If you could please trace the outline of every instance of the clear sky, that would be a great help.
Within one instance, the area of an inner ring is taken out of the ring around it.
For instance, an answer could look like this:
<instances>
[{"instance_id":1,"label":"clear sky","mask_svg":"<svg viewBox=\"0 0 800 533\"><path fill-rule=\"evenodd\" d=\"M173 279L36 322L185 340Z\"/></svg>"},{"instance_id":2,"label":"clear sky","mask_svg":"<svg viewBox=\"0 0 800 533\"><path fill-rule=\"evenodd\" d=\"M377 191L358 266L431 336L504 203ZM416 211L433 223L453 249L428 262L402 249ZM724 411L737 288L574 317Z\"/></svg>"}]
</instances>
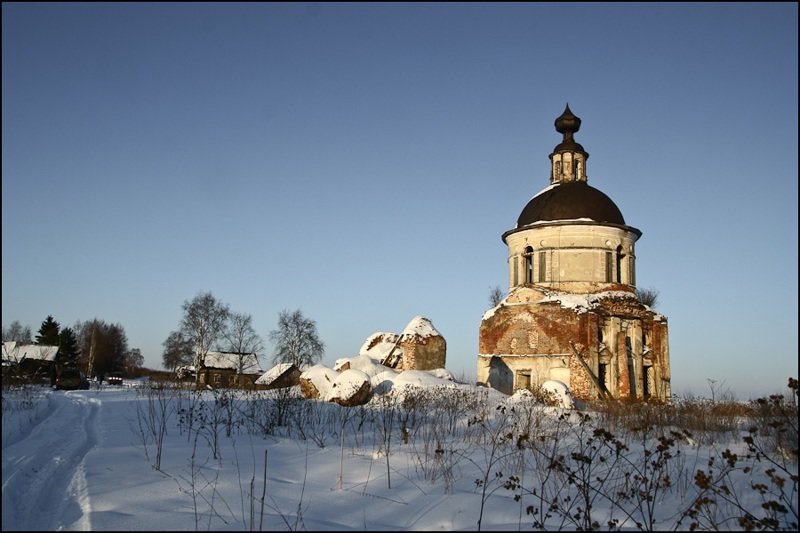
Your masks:
<instances>
[{"instance_id":1,"label":"clear sky","mask_svg":"<svg viewBox=\"0 0 800 533\"><path fill-rule=\"evenodd\" d=\"M709 395L709 378L743 398L785 390L788 376L798 376L798 8L796 3L624 4L571 3L311 4L2 3L2 324L18 320L36 331L48 314L65 326L95 318L124 326L130 346L140 348L149 367L160 367L164 339L179 326L183 302L206 290L238 312L251 314L259 334L266 339L282 309L300 309L316 322L326 348L325 363L356 354L363 341L376 330L400 332L415 315L427 316L446 339L449 370L475 378L479 324L492 286L507 288L507 250L501 239L534 194L548 185L550 152L561 139L552 124L567 104L584 122L576 138L591 155L586 166L590 184L613 198L629 224L644 232L637 244L637 283L660 291L659 311L669 318L673 392Z\"/></svg>"}]
</instances>

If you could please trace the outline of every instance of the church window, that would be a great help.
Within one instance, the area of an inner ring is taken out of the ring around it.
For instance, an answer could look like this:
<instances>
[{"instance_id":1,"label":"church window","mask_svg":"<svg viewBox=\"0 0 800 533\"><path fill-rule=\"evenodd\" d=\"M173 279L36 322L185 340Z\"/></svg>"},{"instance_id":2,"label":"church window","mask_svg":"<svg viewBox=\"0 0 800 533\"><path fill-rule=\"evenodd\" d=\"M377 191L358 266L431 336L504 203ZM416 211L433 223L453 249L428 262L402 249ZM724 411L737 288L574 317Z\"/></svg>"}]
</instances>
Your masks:
<instances>
[{"instance_id":1,"label":"church window","mask_svg":"<svg viewBox=\"0 0 800 533\"><path fill-rule=\"evenodd\" d=\"M531 246L526 247L523 255L524 257L525 281L526 284L532 284L534 281L534 268L533 261L534 251Z\"/></svg>"},{"instance_id":2,"label":"church window","mask_svg":"<svg viewBox=\"0 0 800 533\"><path fill-rule=\"evenodd\" d=\"M622 252L622 247L618 246L616 250L616 283L622 283L622 267L624 254Z\"/></svg>"},{"instance_id":3,"label":"church window","mask_svg":"<svg viewBox=\"0 0 800 533\"><path fill-rule=\"evenodd\" d=\"M607 380L608 380L607 364L603 363L599 363L598 368L598 380L601 385L608 391L608 384Z\"/></svg>"},{"instance_id":4,"label":"church window","mask_svg":"<svg viewBox=\"0 0 800 533\"><path fill-rule=\"evenodd\" d=\"M531 385L531 370L521 370L517 372L517 378L516 389L530 389Z\"/></svg>"},{"instance_id":5,"label":"church window","mask_svg":"<svg viewBox=\"0 0 800 533\"><path fill-rule=\"evenodd\" d=\"M561 173L561 163L560 161L556 161L555 164L555 176L556 178L560 177Z\"/></svg>"},{"instance_id":6,"label":"church window","mask_svg":"<svg viewBox=\"0 0 800 533\"><path fill-rule=\"evenodd\" d=\"M644 366L643 389L643 397L648 398L650 397L654 388L653 371L653 366Z\"/></svg>"},{"instance_id":7,"label":"church window","mask_svg":"<svg viewBox=\"0 0 800 533\"><path fill-rule=\"evenodd\" d=\"M613 270L613 262L612 253L608 250L605 254L605 268L606 272L605 274L606 282L612 282L613 280L612 274Z\"/></svg>"},{"instance_id":8,"label":"church window","mask_svg":"<svg viewBox=\"0 0 800 533\"><path fill-rule=\"evenodd\" d=\"M539 252L539 274L538 276L539 282L546 282L546 252Z\"/></svg>"},{"instance_id":9,"label":"church window","mask_svg":"<svg viewBox=\"0 0 800 533\"><path fill-rule=\"evenodd\" d=\"M517 256L513 256L511 260L513 264L513 284L514 286L518 285L518 260Z\"/></svg>"}]
</instances>

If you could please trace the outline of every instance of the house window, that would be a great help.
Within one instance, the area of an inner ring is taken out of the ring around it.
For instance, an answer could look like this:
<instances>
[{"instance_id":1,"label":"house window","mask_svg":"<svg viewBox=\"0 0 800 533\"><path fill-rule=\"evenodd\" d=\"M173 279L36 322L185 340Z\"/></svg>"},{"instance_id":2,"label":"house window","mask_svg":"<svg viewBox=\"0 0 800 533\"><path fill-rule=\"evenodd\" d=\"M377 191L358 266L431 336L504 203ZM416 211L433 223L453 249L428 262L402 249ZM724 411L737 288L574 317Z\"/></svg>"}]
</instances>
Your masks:
<instances>
[{"instance_id":1,"label":"house window","mask_svg":"<svg viewBox=\"0 0 800 533\"><path fill-rule=\"evenodd\" d=\"M213 379L215 387L216 386L220 386L222 382L222 376L219 374L215 374L213 375L214 381Z\"/></svg>"},{"instance_id":2,"label":"house window","mask_svg":"<svg viewBox=\"0 0 800 533\"><path fill-rule=\"evenodd\" d=\"M533 259L534 251L532 247L529 246L525 248L524 255L525 275L525 283L532 284L534 280L534 274Z\"/></svg>"},{"instance_id":3,"label":"house window","mask_svg":"<svg viewBox=\"0 0 800 533\"><path fill-rule=\"evenodd\" d=\"M203 372L201 372L200 377L200 383L205 383L206 378L206 374Z\"/></svg>"},{"instance_id":4,"label":"house window","mask_svg":"<svg viewBox=\"0 0 800 533\"><path fill-rule=\"evenodd\" d=\"M546 282L546 263L547 265L546 256L546 252L539 252L539 272L538 276L539 282Z\"/></svg>"}]
</instances>

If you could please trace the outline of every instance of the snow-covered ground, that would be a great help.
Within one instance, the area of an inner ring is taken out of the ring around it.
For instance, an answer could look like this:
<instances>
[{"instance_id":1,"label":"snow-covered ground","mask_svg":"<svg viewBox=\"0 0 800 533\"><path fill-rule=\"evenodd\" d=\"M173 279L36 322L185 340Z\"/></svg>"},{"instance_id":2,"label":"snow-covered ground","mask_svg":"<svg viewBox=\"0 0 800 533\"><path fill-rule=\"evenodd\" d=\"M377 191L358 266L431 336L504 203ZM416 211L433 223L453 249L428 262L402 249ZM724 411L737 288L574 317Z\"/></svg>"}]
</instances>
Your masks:
<instances>
[{"instance_id":1,"label":"snow-covered ground","mask_svg":"<svg viewBox=\"0 0 800 533\"><path fill-rule=\"evenodd\" d=\"M532 530L538 520L549 530L575 530L584 520L597 522L597 527L631 530L647 528L688 530L694 521L700 529L742 529L738 519L744 508L756 518L776 516L778 527L797 527L797 482L785 481L783 498L764 471L775 464L766 459L746 459L747 449L739 434L699 439L651 432L622 432L599 426L593 414L538 405L522 394L508 397L488 389L456 384L428 386L376 397L366 406L346 408L333 403L295 398L276 391L240 394L152 389L145 384L127 381L123 387L104 386L84 391L57 391L46 388L4 390L2 436L2 530ZM797 474L797 464L777 455L775 475ZM764 510L762 503L777 499L787 512ZM157 442L161 420L165 422L159 469ZM703 494L715 502L688 512ZM763 483L767 488L763 495L752 484ZM729 494L713 491L724 483Z\"/></svg>"}]
</instances>

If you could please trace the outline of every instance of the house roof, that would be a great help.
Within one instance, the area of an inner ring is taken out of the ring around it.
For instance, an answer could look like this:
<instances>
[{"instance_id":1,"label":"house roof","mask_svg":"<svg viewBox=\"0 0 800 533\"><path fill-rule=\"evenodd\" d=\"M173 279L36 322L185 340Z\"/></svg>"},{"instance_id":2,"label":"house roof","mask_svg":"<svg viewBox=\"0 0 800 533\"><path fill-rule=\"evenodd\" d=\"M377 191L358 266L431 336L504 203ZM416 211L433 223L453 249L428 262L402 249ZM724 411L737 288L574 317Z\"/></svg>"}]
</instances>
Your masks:
<instances>
[{"instance_id":1,"label":"house roof","mask_svg":"<svg viewBox=\"0 0 800 533\"><path fill-rule=\"evenodd\" d=\"M292 369L295 365L291 363L279 363L271 369L258 378L254 383L261 385L269 385Z\"/></svg>"},{"instance_id":2,"label":"house roof","mask_svg":"<svg viewBox=\"0 0 800 533\"><path fill-rule=\"evenodd\" d=\"M245 374L261 374L265 372L261 368L255 353L219 352L215 351L211 351L206 354L204 367L209 368L239 370L241 361L241 371Z\"/></svg>"},{"instance_id":3,"label":"house roof","mask_svg":"<svg viewBox=\"0 0 800 533\"><path fill-rule=\"evenodd\" d=\"M25 359L31 360L32 359L46 361L54 361L59 349L58 346L36 345L31 344L27 345L19 345L15 342L2 342L2 360L18 363Z\"/></svg>"}]
</instances>

